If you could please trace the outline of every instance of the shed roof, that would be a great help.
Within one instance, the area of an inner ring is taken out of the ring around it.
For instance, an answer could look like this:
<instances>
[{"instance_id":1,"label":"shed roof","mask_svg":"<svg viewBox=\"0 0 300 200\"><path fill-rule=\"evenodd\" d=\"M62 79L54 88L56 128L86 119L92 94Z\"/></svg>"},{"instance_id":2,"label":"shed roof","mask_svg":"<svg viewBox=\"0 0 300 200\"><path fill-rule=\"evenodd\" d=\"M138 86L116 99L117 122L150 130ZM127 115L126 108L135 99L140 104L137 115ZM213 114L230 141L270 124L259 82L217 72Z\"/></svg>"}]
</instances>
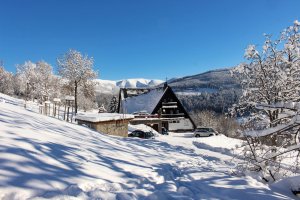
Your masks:
<instances>
[{"instance_id":1,"label":"shed roof","mask_svg":"<svg viewBox=\"0 0 300 200\"><path fill-rule=\"evenodd\" d=\"M76 117L77 120L79 120L91 122L98 122L113 121L127 119L133 119L134 117L134 115L128 114L110 113L79 113Z\"/></svg>"}]
</instances>

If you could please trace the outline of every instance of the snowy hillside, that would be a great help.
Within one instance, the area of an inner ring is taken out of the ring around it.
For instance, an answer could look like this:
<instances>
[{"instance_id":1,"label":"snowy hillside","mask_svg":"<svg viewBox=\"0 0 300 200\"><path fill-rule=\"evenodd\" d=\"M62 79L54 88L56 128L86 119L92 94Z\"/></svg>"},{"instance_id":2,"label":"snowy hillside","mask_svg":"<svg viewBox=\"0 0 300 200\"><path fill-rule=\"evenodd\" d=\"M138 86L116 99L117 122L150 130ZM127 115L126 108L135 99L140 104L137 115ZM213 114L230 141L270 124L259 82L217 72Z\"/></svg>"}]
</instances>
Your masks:
<instances>
[{"instance_id":1,"label":"snowy hillside","mask_svg":"<svg viewBox=\"0 0 300 200\"><path fill-rule=\"evenodd\" d=\"M233 77L231 76L230 72L230 68L221 69L213 70L198 74L175 79L168 81L168 83L176 93L183 104L188 111L203 110L213 110L216 112L220 113L232 106L236 101L241 92L241 87Z\"/></svg>"},{"instance_id":2,"label":"snowy hillside","mask_svg":"<svg viewBox=\"0 0 300 200\"><path fill-rule=\"evenodd\" d=\"M165 81L159 80L152 79L154 80L147 79L144 79L140 78L138 79L128 79L117 81L106 80L98 79L95 80L97 84L96 89L97 93L105 93L114 94L118 93L119 88L136 88L153 87L161 84Z\"/></svg>"},{"instance_id":3,"label":"snowy hillside","mask_svg":"<svg viewBox=\"0 0 300 200\"><path fill-rule=\"evenodd\" d=\"M249 176L233 176L232 171L235 164L232 160L230 149L241 142L239 140L218 136L207 138L193 138L191 133L179 134L172 133L168 136L160 136L153 140L145 140L133 138L124 138L109 136L96 132L87 128L48 117L23 109L22 101L0 94L0 199L8 200L21 199L128 199L253 199L291 199L295 197L288 190L280 189L282 182L268 186Z\"/></svg>"},{"instance_id":4,"label":"snowy hillside","mask_svg":"<svg viewBox=\"0 0 300 200\"><path fill-rule=\"evenodd\" d=\"M239 89L240 87L236 80L231 76L230 71L231 68L226 68L222 69L212 70L206 72L194 75L184 77L175 79L169 81L169 85L173 86L174 88L189 89L194 88L196 89L201 88L211 88L218 89L222 88L231 89Z\"/></svg>"}]
</instances>

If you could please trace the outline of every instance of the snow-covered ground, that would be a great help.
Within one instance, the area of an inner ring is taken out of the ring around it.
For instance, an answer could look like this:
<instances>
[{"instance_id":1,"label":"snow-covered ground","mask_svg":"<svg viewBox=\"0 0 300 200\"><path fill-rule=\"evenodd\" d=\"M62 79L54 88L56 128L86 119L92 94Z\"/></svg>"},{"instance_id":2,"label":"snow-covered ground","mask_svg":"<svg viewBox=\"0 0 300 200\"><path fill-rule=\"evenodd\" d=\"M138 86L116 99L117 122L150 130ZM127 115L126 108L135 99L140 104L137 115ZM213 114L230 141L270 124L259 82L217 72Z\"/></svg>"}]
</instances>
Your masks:
<instances>
[{"instance_id":1,"label":"snow-covered ground","mask_svg":"<svg viewBox=\"0 0 300 200\"><path fill-rule=\"evenodd\" d=\"M33 109L29 110L24 109L22 101L0 94L0 199L132 199L291 199L296 197L287 189L279 187L288 185L288 183L276 183L269 186L249 176L235 176L231 173L236 163L232 159L231 150L236 144L240 144L239 140L227 138L223 136L217 136L206 138L193 138L191 133L171 133L167 136L160 136L155 139L146 140L135 138L123 138L105 135L87 128L35 113Z\"/></svg>"}]
</instances>

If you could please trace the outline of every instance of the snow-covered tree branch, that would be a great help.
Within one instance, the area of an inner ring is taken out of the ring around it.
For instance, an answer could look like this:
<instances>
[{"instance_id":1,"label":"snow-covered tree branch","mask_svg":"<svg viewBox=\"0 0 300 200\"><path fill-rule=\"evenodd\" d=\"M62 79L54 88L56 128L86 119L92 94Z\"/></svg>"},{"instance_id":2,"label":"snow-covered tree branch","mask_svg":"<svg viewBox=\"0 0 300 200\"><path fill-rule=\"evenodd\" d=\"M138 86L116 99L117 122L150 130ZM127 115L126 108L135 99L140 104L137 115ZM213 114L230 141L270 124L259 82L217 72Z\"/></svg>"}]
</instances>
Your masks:
<instances>
[{"instance_id":1,"label":"snow-covered tree branch","mask_svg":"<svg viewBox=\"0 0 300 200\"><path fill-rule=\"evenodd\" d=\"M293 25L282 31L278 39L272 40L271 35L265 34L265 42L260 52L255 45L249 45L245 52L245 57L249 62L243 63L232 70L232 76L236 78L240 83L242 87L242 94L237 104L235 104L231 110L231 114L245 118L243 121L244 135L247 139L247 144L245 149L245 156L252 164L259 163L260 170L266 170L271 177L275 180L275 175L282 167L280 160L285 158L281 155L299 150L299 136L300 88L300 35L299 31L300 23L296 20ZM296 147L291 149L291 146ZM292 157L298 159L298 157Z\"/></svg>"},{"instance_id":2,"label":"snow-covered tree branch","mask_svg":"<svg viewBox=\"0 0 300 200\"><path fill-rule=\"evenodd\" d=\"M86 85L89 81L90 83L91 79L96 78L97 74L92 68L94 63L93 58L89 58L88 56L84 56L79 52L75 50L70 50L61 57L57 59L58 69L59 75L61 75L64 79L68 80L70 86L71 84L74 89L75 103L75 113L77 113L78 105L78 87Z\"/></svg>"}]
</instances>

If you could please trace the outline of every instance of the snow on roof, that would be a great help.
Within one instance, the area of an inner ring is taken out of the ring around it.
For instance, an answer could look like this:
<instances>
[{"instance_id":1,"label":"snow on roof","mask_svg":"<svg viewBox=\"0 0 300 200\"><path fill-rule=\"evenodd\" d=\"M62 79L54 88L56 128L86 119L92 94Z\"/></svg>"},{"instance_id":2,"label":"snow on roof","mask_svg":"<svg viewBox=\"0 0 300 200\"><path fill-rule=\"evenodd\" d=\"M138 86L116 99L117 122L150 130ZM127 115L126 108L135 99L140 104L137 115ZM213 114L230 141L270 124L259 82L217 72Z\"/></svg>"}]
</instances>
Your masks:
<instances>
[{"instance_id":1,"label":"snow on roof","mask_svg":"<svg viewBox=\"0 0 300 200\"><path fill-rule=\"evenodd\" d=\"M98 122L111 121L116 120L129 119L133 119L134 117L134 115L127 114L109 113L79 113L76 117L77 120L80 120L92 122Z\"/></svg>"},{"instance_id":2,"label":"snow on roof","mask_svg":"<svg viewBox=\"0 0 300 200\"><path fill-rule=\"evenodd\" d=\"M75 100L75 97L73 96L65 96L65 100Z\"/></svg>"},{"instance_id":3,"label":"snow on roof","mask_svg":"<svg viewBox=\"0 0 300 200\"><path fill-rule=\"evenodd\" d=\"M286 124L282 124L275 126L277 127L272 127L267 129L257 130L253 130L247 131L243 134L246 136L255 137L261 137L269 135L276 133L286 134L290 134L284 132L296 126L299 126L300 124L300 116L299 114L295 114L291 119L292 120L288 123ZM290 117L293 114L290 112L285 112L287 113L282 113L279 115L282 119L283 118L286 116Z\"/></svg>"},{"instance_id":4,"label":"snow on roof","mask_svg":"<svg viewBox=\"0 0 300 200\"><path fill-rule=\"evenodd\" d=\"M136 130L140 130L145 132L152 131L150 132L154 133L155 137L159 137L160 135L160 133L159 133L154 129L149 126L145 125L146 124L141 124L135 125L129 124L128 127L128 132L132 132Z\"/></svg>"},{"instance_id":5,"label":"snow on roof","mask_svg":"<svg viewBox=\"0 0 300 200\"><path fill-rule=\"evenodd\" d=\"M122 106L120 110L120 112L128 113L132 113L142 111L142 110L147 112L151 114L155 107L158 103L162 96L163 96L164 90L163 88L157 88L155 89L149 91L149 92L135 96L130 97L123 99L122 100Z\"/></svg>"},{"instance_id":6,"label":"snow on roof","mask_svg":"<svg viewBox=\"0 0 300 200\"><path fill-rule=\"evenodd\" d=\"M54 98L53 101L56 102L60 102L62 101L58 98Z\"/></svg>"},{"instance_id":7,"label":"snow on roof","mask_svg":"<svg viewBox=\"0 0 300 200\"><path fill-rule=\"evenodd\" d=\"M151 121L149 122L154 121L160 120L163 118L149 118L145 117L147 118L134 118L133 122L134 121Z\"/></svg>"}]
</instances>

